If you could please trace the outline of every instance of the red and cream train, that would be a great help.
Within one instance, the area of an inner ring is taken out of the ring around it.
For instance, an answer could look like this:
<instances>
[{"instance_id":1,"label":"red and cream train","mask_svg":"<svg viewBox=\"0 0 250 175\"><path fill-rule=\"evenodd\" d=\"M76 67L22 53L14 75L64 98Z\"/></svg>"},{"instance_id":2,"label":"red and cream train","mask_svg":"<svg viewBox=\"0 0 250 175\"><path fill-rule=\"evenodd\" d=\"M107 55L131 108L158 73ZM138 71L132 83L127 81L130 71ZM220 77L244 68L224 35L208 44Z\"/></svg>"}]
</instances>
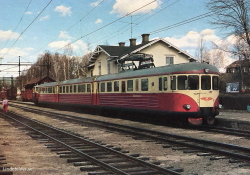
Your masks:
<instances>
[{"instance_id":1,"label":"red and cream train","mask_svg":"<svg viewBox=\"0 0 250 175\"><path fill-rule=\"evenodd\" d=\"M203 63L196 63L191 63L177 64L160 67L124 72L120 73L74 79L58 82L54 82L42 84L35 87L34 100L36 104L59 105L67 105L80 107L97 107L105 110L124 111L140 111L146 113L150 113L157 118L158 114L169 119L185 120L193 124L201 124L202 121L208 124L214 124L215 116L219 114L219 97L218 76L219 72L217 68L211 65Z\"/></svg>"}]
</instances>

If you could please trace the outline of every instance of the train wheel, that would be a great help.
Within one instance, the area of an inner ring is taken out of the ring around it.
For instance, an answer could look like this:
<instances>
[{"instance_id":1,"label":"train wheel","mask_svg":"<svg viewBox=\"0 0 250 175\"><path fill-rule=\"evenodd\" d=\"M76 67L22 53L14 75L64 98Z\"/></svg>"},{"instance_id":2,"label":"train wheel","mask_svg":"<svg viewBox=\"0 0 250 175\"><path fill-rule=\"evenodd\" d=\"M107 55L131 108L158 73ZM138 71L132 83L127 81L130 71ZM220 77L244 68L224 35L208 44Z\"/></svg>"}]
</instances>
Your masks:
<instances>
[{"instance_id":1,"label":"train wheel","mask_svg":"<svg viewBox=\"0 0 250 175\"><path fill-rule=\"evenodd\" d=\"M209 125L213 125L215 121L215 116L207 116L207 118L206 116L204 120L205 124Z\"/></svg>"}]
</instances>

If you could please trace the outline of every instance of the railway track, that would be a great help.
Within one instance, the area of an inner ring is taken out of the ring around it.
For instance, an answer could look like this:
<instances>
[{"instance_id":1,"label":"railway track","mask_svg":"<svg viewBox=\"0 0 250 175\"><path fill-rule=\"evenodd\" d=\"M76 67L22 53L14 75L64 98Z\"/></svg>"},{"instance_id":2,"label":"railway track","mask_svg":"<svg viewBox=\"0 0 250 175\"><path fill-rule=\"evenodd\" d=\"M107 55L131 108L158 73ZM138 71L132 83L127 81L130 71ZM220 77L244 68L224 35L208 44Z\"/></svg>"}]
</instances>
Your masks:
<instances>
[{"instance_id":1,"label":"railway track","mask_svg":"<svg viewBox=\"0 0 250 175\"><path fill-rule=\"evenodd\" d=\"M218 142L211 141L189 137L188 137L162 132L145 129L107 122L69 115L61 114L54 112L48 112L43 110L31 109L27 107L22 107L22 109L31 111L32 112L41 114L45 115L62 120L66 120L68 122L74 122L78 124L99 127L107 129L113 132L115 131L121 133L130 134L136 139L141 139L147 141L151 141L162 144L166 148L172 147L174 149L178 150L182 150L186 153L197 153L198 156L211 156L210 160L223 159L229 159L229 162L241 162L250 161L250 148L246 147ZM246 136L248 131L239 131L236 135L243 134L240 136Z\"/></svg>"},{"instance_id":2,"label":"railway track","mask_svg":"<svg viewBox=\"0 0 250 175\"><path fill-rule=\"evenodd\" d=\"M195 130L199 131L203 131L207 132L223 134L237 136L242 137L246 137L244 138L250 139L250 131L246 130L236 129L232 128L220 127L204 125L200 126L186 126L182 127L178 126L180 128ZM14 102L14 101L10 104L14 107L18 107L23 109L24 110L29 110L27 111L34 110L34 108L28 107L17 105L14 104L23 104L27 105L27 103L20 102L22 103ZM43 112L45 111L41 110L39 111L45 113ZM70 116L73 118L75 118L75 116ZM97 120L96 120L95 122L101 122ZM33 103L32 104L33 106Z\"/></svg>"},{"instance_id":3,"label":"railway track","mask_svg":"<svg viewBox=\"0 0 250 175\"><path fill-rule=\"evenodd\" d=\"M143 174L160 174L179 175L181 174L170 169L163 168L139 158L135 158L134 156L126 154L118 148L114 148L104 145L95 142L89 139L74 133L71 133L66 131L38 121L29 118L18 114L13 112L9 112L8 115L4 114L4 118L10 120L11 123L28 132L30 136L34 138L39 140L39 142L45 143L47 147L52 149L58 153L60 157L67 158L72 158L67 160L70 162L74 162L76 166L81 166L81 171L87 171L90 175L99 174L132 174L136 175Z\"/></svg>"}]
</instances>

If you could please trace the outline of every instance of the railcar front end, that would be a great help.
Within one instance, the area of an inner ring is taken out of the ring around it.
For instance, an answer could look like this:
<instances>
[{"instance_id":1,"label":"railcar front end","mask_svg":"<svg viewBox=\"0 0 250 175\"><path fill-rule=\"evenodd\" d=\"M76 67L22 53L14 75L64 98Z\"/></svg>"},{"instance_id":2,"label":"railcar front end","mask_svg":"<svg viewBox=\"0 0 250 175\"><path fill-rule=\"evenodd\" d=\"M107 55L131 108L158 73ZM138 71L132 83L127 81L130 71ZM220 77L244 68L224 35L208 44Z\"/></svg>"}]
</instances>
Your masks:
<instances>
[{"instance_id":1,"label":"railcar front end","mask_svg":"<svg viewBox=\"0 0 250 175\"><path fill-rule=\"evenodd\" d=\"M170 87L172 91L171 93L167 93L163 98L166 99L166 106L168 106L166 110L170 110L178 112L186 112L188 117L188 122L195 124L201 124L202 122L208 124L214 124L215 116L219 114L219 94L218 79L218 75L213 73L205 73L201 74L186 74L170 75ZM173 99L170 102L169 99Z\"/></svg>"}]
</instances>

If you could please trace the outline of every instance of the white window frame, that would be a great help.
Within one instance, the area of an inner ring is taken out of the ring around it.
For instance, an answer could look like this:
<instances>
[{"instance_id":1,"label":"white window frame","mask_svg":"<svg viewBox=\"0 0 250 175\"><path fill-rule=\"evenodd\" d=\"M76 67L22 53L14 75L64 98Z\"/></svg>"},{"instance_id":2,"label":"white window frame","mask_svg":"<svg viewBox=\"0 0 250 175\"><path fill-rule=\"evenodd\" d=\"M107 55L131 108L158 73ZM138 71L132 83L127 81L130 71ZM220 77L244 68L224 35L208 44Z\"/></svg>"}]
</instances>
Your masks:
<instances>
[{"instance_id":1,"label":"white window frame","mask_svg":"<svg viewBox=\"0 0 250 175\"><path fill-rule=\"evenodd\" d=\"M176 58L172 55L165 55L165 63L166 65L170 65L174 64L174 59ZM171 61L171 57L172 59L172 64Z\"/></svg>"}]
</instances>

